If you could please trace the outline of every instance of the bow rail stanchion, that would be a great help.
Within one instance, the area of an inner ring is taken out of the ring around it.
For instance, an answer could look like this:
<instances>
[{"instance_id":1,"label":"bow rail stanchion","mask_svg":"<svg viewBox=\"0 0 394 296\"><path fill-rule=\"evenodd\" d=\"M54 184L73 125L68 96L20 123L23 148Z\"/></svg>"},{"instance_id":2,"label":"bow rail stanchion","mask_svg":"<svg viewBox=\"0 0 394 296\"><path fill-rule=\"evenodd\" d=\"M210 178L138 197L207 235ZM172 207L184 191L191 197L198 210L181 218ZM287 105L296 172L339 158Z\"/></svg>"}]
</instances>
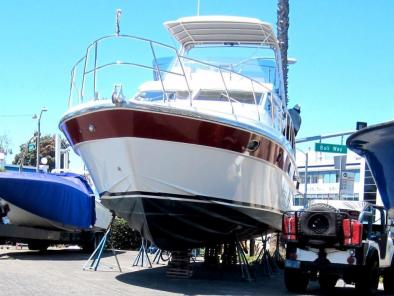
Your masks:
<instances>
[{"instance_id":1,"label":"bow rail stanchion","mask_svg":"<svg viewBox=\"0 0 394 296\"><path fill-rule=\"evenodd\" d=\"M148 267L152 268L152 265L150 259L148 255L147 248L147 243L148 241L143 238L142 239L141 246L137 255L133 263L133 266L138 266L136 265L142 264L139 266L143 267L144 265L144 258L146 258L146 260L148 263L149 264Z\"/></svg>"},{"instance_id":2,"label":"bow rail stanchion","mask_svg":"<svg viewBox=\"0 0 394 296\"><path fill-rule=\"evenodd\" d=\"M83 267L83 270L92 270L97 271L98 266L99 266L102 255L103 252L108 238L111 232L111 229L115 219L115 215L113 211L112 212L112 219L106 232L100 241L98 245L89 258L85 263ZM117 266L120 272L122 272L117 255L114 248L112 241L110 241L113 254L116 260Z\"/></svg>"}]
</instances>

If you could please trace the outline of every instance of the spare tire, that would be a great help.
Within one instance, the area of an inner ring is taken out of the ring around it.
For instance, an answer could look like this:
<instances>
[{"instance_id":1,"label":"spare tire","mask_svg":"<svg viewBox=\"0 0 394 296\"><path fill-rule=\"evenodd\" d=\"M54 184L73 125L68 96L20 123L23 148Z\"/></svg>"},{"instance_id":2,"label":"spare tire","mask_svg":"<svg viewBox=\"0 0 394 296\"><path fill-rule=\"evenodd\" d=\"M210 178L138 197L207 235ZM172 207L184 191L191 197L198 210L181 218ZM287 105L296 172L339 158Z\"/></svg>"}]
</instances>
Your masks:
<instances>
[{"instance_id":1,"label":"spare tire","mask_svg":"<svg viewBox=\"0 0 394 296\"><path fill-rule=\"evenodd\" d=\"M338 210L330 205L321 203L311 205L300 217L299 222L299 231L302 236L307 239L312 243L315 243L319 245L327 243L331 243L335 240L336 242L338 238L338 231L340 227L338 219Z\"/></svg>"},{"instance_id":2,"label":"spare tire","mask_svg":"<svg viewBox=\"0 0 394 296\"><path fill-rule=\"evenodd\" d=\"M322 203L317 203L310 205L307 209L307 211L319 211L334 212L338 212L338 210L334 207L328 204Z\"/></svg>"}]
</instances>

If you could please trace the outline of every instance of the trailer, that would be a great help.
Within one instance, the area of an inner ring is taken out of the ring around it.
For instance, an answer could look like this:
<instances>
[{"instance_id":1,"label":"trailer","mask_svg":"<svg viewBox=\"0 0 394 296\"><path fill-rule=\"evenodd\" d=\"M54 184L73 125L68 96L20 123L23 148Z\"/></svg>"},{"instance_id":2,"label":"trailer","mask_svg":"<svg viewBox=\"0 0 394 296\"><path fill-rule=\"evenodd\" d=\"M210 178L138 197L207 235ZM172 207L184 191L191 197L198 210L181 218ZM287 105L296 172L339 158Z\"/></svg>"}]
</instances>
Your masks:
<instances>
[{"instance_id":1,"label":"trailer","mask_svg":"<svg viewBox=\"0 0 394 296\"><path fill-rule=\"evenodd\" d=\"M84 252L89 252L93 251L104 234L104 230L97 231L92 229L91 231L72 231L48 229L15 225L11 224L0 224L0 242L4 242L23 243L27 244L30 250L34 250L45 251L50 245L63 244L75 244L80 246Z\"/></svg>"}]
</instances>

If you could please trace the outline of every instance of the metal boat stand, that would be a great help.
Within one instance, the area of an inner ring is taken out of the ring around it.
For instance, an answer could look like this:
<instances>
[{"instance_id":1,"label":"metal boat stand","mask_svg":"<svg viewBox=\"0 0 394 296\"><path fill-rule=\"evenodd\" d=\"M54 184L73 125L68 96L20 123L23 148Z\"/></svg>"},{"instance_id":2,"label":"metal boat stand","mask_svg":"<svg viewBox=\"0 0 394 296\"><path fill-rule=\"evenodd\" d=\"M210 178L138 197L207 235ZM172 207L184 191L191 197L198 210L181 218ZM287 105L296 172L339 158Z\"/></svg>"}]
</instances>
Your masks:
<instances>
[{"instance_id":1,"label":"metal boat stand","mask_svg":"<svg viewBox=\"0 0 394 296\"><path fill-rule=\"evenodd\" d=\"M113 223L115 219L115 215L112 211L113 216L111 222L106 232L100 241L98 245L89 258L85 263L83 267L83 270L90 270L97 271L98 266L99 266L102 255L103 252L108 238L110 234ZM116 260L117 266L120 272L122 272L114 247L112 241L110 243L113 254Z\"/></svg>"},{"instance_id":2,"label":"metal boat stand","mask_svg":"<svg viewBox=\"0 0 394 296\"><path fill-rule=\"evenodd\" d=\"M154 260L153 258L152 263L156 264L160 264L160 260L162 260L164 262L169 261L171 256L170 252L162 250L163 249L157 249L155 253L154 254ZM163 257L166 256L166 258Z\"/></svg>"},{"instance_id":3,"label":"metal boat stand","mask_svg":"<svg viewBox=\"0 0 394 296\"><path fill-rule=\"evenodd\" d=\"M279 262L283 262L284 260L284 259L280 253L280 231L276 232L276 243L275 250L272 256L270 257L274 260L271 260L271 265L273 272L278 273L281 268L278 265Z\"/></svg>"},{"instance_id":4,"label":"metal boat stand","mask_svg":"<svg viewBox=\"0 0 394 296\"><path fill-rule=\"evenodd\" d=\"M152 268L152 265L150 259L148 255L147 248L148 248L147 245L148 241L143 238L142 239L141 246L137 255L134 261L132 266L137 266L140 264L141 267L144 267L144 259L145 257L148 264L149 264L148 267Z\"/></svg>"},{"instance_id":5,"label":"metal boat stand","mask_svg":"<svg viewBox=\"0 0 394 296\"><path fill-rule=\"evenodd\" d=\"M263 247L255 261L257 264L261 264L263 268L263 274L267 276L271 276L273 272L273 270L271 266L271 262L272 260L271 256L267 247L267 245L270 239L267 234L266 234L262 236L262 239Z\"/></svg>"},{"instance_id":6,"label":"metal boat stand","mask_svg":"<svg viewBox=\"0 0 394 296\"><path fill-rule=\"evenodd\" d=\"M238 257L238 259L241 269L241 277L242 279L250 282L254 280L254 279L251 275L250 270L250 266L246 257L245 253L239 240L237 238L235 242L236 244L236 249Z\"/></svg>"}]
</instances>

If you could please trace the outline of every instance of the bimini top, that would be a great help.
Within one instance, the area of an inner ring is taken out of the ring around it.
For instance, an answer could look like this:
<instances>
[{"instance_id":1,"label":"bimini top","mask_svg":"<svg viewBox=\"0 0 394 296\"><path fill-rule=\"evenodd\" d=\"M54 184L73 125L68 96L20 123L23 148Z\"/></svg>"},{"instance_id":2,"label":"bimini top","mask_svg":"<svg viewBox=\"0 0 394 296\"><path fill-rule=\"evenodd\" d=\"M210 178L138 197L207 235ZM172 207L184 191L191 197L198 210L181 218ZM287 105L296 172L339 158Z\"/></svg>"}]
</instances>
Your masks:
<instances>
[{"instance_id":1,"label":"bimini top","mask_svg":"<svg viewBox=\"0 0 394 296\"><path fill-rule=\"evenodd\" d=\"M278 48L278 42L271 25L254 18L227 16L194 16L181 18L175 21L170 21L163 23L166 27L179 43L185 48L198 44L216 44L220 43L251 44L257 44L266 45L274 48Z\"/></svg>"}]
</instances>

